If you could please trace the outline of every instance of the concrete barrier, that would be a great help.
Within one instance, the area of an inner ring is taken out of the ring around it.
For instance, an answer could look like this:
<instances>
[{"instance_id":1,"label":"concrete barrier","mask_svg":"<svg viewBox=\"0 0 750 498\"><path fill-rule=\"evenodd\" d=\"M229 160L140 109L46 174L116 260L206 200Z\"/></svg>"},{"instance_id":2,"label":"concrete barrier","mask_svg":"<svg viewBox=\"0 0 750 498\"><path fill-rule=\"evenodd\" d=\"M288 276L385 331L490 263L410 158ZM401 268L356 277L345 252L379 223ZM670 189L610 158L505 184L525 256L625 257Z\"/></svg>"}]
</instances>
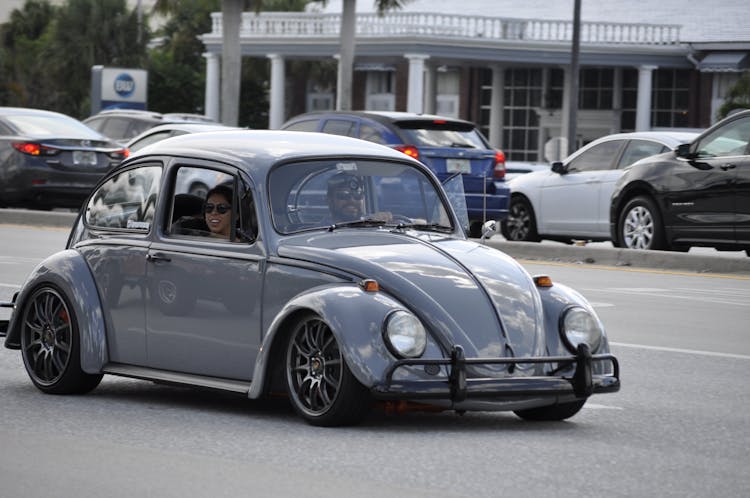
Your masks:
<instances>
[{"instance_id":1,"label":"concrete barrier","mask_svg":"<svg viewBox=\"0 0 750 498\"><path fill-rule=\"evenodd\" d=\"M502 241L500 236L496 236L486 241L487 245L498 249L518 259L587 264L620 267L628 267L725 274L750 275L750 257L725 257L718 255L703 255L664 251L633 250L607 247L595 247L559 244ZM60 227L71 228L78 213L68 212L23 210L18 209L0 209L0 224Z\"/></svg>"}]
</instances>

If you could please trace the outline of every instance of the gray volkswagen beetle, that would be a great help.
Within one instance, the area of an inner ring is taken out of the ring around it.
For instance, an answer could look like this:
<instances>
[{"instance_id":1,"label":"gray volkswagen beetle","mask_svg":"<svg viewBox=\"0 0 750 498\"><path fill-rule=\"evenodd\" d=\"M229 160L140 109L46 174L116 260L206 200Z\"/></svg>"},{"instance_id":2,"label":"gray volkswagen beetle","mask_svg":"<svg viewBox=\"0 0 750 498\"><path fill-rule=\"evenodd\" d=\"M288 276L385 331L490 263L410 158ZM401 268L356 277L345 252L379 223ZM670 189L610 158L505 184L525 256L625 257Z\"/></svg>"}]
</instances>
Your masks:
<instances>
[{"instance_id":1,"label":"gray volkswagen beetle","mask_svg":"<svg viewBox=\"0 0 750 498\"><path fill-rule=\"evenodd\" d=\"M66 249L40 263L14 298L4 346L19 350L32 384L45 393L85 393L95 388L105 374L238 392L253 398L285 392L297 412L311 424L329 426L358 423L376 402L407 409L508 410L527 420L563 420L576 414L592 394L614 392L620 387L618 361L610 353L603 326L590 304L577 292L546 277L532 277L510 256L465 238L465 209L460 175L441 184L424 165L384 146L344 137L294 132L230 131L174 137L143 149L105 177L89 196L70 234ZM217 181L205 200L180 190L181 177L209 172Z\"/></svg>"}]
</instances>

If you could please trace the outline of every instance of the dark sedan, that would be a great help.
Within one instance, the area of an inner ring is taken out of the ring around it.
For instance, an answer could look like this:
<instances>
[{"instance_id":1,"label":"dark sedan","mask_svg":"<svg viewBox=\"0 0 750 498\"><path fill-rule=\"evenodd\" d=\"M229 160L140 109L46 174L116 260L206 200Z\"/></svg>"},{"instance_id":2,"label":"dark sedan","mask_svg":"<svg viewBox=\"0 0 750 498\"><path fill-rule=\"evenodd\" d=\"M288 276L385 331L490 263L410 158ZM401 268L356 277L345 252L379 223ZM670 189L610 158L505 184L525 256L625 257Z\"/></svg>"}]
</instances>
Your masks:
<instances>
[{"instance_id":1,"label":"dark sedan","mask_svg":"<svg viewBox=\"0 0 750 498\"><path fill-rule=\"evenodd\" d=\"M0 207L13 206L37 208L66 207L78 208L105 173L117 165L127 156L127 151L120 145L99 134L73 118L59 113L35 109L0 107Z\"/></svg>"},{"instance_id":2,"label":"dark sedan","mask_svg":"<svg viewBox=\"0 0 750 498\"><path fill-rule=\"evenodd\" d=\"M684 251L693 246L707 246L722 250L743 250L750 255L750 111L743 111L726 118L701 134L692 143L679 146L676 150L641 161L632 166L616 183L611 203L610 222L613 243L619 247L642 249L667 249Z\"/></svg>"}]
</instances>

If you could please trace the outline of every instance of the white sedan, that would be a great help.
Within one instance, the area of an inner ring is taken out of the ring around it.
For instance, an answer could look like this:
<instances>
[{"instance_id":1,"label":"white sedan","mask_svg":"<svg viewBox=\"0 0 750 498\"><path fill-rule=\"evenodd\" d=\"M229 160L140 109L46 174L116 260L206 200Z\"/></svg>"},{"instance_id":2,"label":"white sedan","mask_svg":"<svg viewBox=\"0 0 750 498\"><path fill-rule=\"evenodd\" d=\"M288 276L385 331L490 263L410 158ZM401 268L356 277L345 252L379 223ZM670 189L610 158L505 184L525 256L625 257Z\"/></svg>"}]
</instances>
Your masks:
<instances>
[{"instance_id":1,"label":"white sedan","mask_svg":"<svg viewBox=\"0 0 750 498\"><path fill-rule=\"evenodd\" d=\"M610 201L615 183L625 169L640 159L672 150L681 144L690 142L699 134L690 132L649 131L608 135L593 141L572 154L563 161L553 163L549 169L528 173L512 178L508 183L511 190L511 199L508 219L501 224L502 235L508 240L539 242L542 238L567 242L576 239L598 241L610 239L609 215Z\"/></svg>"}]
</instances>

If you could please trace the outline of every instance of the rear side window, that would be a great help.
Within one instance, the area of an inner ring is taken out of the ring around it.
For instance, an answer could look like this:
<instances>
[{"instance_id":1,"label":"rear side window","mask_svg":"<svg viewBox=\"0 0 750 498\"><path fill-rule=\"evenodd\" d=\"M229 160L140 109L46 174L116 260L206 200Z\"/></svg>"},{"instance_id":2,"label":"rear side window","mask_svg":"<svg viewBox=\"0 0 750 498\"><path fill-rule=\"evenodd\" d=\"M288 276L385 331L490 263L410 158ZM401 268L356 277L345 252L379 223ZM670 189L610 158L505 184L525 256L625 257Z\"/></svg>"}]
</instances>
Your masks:
<instances>
[{"instance_id":1,"label":"rear side window","mask_svg":"<svg viewBox=\"0 0 750 498\"><path fill-rule=\"evenodd\" d=\"M317 131L318 120L306 120L304 121L300 121L292 124L286 127L285 130L292 131L302 131L313 132Z\"/></svg>"},{"instance_id":2,"label":"rear side window","mask_svg":"<svg viewBox=\"0 0 750 498\"><path fill-rule=\"evenodd\" d=\"M406 143L417 146L436 147L466 148L489 149L489 144L473 125L459 122L427 121L405 121L394 123L407 138Z\"/></svg>"},{"instance_id":3,"label":"rear side window","mask_svg":"<svg viewBox=\"0 0 750 498\"><path fill-rule=\"evenodd\" d=\"M85 214L86 223L90 226L98 228L112 228L148 232L153 224L162 171L161 166L144 166L123 171L111 177L97 189L90 199Z\"/></svg>"},{"instance_id":4,"label":"rear side window","mask_svg":"<svg viewBox=\"0 0 750 498\"><path fill-rule=\"evenodd\" d=\"M325 122L321 131L330 134L355 137L356 135L356 122L347 120L334 119L330 119Z\"/></svg>"},{"instance_id":5,"label":"rear side window","mask_svg":"<svg viewBox=\"0 0 750 498\"><path fill-rule=\"evenodd\" d=\"M633 164L639 160L650 156L668 151L669 148L659 143L646 140L630 140L626 146L622 156L618 164L618 168L624 168Z\"/></svg>"}]
</instances>

